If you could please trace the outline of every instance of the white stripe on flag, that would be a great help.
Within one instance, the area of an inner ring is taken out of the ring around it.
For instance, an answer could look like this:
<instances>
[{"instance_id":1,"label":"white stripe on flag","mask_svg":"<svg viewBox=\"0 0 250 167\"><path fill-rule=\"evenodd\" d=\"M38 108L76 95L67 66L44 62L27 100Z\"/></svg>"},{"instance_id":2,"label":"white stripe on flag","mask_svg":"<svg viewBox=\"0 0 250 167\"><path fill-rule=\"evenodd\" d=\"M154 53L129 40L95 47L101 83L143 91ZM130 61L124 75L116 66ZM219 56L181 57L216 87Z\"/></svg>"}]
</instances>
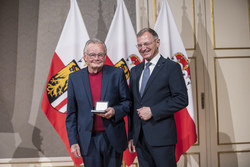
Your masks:
<instances>
[{"instance_id":1,"label":"white stripe on flag","mask_svg":"<svg viewBox=\"0 0 250 167\"><path fill-rule=\"evenodd\" d=\"M67 91L65 92L61 95L53 102L50 104L55 108L62 102L67 98L67 97Z\"/></svg>"},{"instance_id":2,"label":"white stripe on flag","mask_svg":"<svg viewBox=\"0 0 250 167\"><path fill-rule=\"evenodd\" d=\"M65 113L67 110L67 104L66 104L61 108L58 110L62 113Z\"/></svg>"},{"instance_id":3,"label":"white stripe on flag","mask_svg":"<svg viewBox=\"0 0 250 167\"><path fill-rule=\"evenodd\" d=\"M83 56L83 48L85 44L89 38L85 25L82 18L80 10L77 4L78 3L71 3L72 6L70 10L65 23L59 40L56 48L55 51L60 58L62 62L66 65L68 64L74 59L77 61L81 59Z\"/></svg>"},{"instance_id":4,"label":"white stripe on flag","mask_svg":"<svg viewBox=\"0 0 250 167\"><path fill-rule=\"evenodd\" d=\"M107 47L107 54L110 59L114 65L115 64L117 63L123 58L126 62L128 67L131 68L135 65L132 61L130 57L132 55L136 55L142 62L142 59L136 47L137 41L135 32L131 21L126 7L123 1L124 0L117 0L117 7L108 33L106 38L105 43Z\"/></svg>"}]
</instances>

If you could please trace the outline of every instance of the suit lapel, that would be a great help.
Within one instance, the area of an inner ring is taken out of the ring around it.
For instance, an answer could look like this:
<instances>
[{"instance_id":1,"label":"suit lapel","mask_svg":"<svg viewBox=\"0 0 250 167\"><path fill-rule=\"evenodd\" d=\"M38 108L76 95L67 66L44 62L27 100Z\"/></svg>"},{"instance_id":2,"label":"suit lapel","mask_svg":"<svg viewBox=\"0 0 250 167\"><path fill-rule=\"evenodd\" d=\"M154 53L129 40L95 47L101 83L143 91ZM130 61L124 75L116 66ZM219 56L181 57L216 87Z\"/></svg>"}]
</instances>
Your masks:
<instances>
[{"instance_id":1,"label":"suit lapel","mask_svg":"<svg viewBox=\"0 0 250 167\"><path fill-rule=\"evenodd\" d=\"M110 72L106 66L104 65L102 72L102 78L101 93L101 100L105 100L106 96L106 93L108 85L110 78L109 80L110 75L109 74Z\"/></svg>"},{"instance_id":2,"label":"suit lapel","mask_svg":"<svg viewBox=\"0 0 250 167\"><path fill-rule=\"evenodd\" d=\"M89 79L88 74L88 73L87 69L89 68L84 68L82 71L82 77L80 77L83 83L84 88L86 92L87 96L89 102L93 109L92 98L91 92Z\"/></svg>"},{"instance_id":3,"label":"suit lapel","mask_svg":"<svg viewBox=\"0 0 250 167\"><path fill-rule=\"evenodd\" d=\"M165 59L161 56L154 69L151 75L150 76L145 88L143 96L144 96L145 92L147 92L147 90L150 85L153 81L163 66L164 62L165 64Z\"/></svg>"}]
</instances>

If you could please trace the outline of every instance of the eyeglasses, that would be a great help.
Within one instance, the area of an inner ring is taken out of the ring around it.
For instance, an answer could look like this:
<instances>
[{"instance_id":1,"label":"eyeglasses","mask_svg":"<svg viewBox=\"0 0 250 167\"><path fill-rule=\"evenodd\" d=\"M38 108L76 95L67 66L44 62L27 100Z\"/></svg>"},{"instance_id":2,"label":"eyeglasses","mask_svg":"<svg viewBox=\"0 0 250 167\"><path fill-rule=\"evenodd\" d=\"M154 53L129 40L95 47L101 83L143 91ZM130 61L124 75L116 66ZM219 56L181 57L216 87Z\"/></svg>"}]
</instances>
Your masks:
<instances>
[{"instance_id":1,"label":"eyeglasses","mask_svg":"<svg viewBox=\"0 0 250 167\"><path fill-rule=\"evenodd\" d=\"M156 39L151 42L146 42L142 44L138 44L135 46L139 49L141 49L143 45L146 47L150 46L150 45L154 43L152 42L154 42L158 39Z\"/></svg>"},{"instance_id":2,"label":"eyeglasses","mask_svg":"<svg viewBox=\"0 0 250 167\"><path fill-rule=\"evenodd\" d=\"M106 54L107 53L97 53L99 54L91 53L87 54L89 53L85 53L92 59L96 57L100 58L104 58Z\"/></svg>"}]
</instances>

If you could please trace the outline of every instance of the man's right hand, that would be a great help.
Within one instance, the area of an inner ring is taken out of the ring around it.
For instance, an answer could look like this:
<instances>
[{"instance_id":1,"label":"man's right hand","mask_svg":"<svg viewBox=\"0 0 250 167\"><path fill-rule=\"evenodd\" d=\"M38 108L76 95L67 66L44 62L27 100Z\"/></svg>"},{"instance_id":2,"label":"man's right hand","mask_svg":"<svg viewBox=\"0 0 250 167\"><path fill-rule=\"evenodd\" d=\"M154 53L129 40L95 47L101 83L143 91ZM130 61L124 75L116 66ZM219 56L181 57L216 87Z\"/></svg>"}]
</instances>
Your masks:
<instances>
[{"instance_id":1,"label":"man's right hand","mask_svg":"<svg viewBox=\"0 0 250 167\"><path fill-rule=\"evenodd\" d=\"M133 139L131 139L130 141L129 139L128 145L128 149L130 153L135 153L136 151L135 147L133 143Z\"/></svg>"},{"instance_id":2,"label":"man's right hand","mask_svg":"<svg viewBox=\"0 0 250 167\"><path fill-rule=\"evenodd\" d=\"M71 152L74 156L76 158L81 158L81 154L79 145L78 144L74 144L72 145L71 146Z\"/></svg>"}]
</instances>

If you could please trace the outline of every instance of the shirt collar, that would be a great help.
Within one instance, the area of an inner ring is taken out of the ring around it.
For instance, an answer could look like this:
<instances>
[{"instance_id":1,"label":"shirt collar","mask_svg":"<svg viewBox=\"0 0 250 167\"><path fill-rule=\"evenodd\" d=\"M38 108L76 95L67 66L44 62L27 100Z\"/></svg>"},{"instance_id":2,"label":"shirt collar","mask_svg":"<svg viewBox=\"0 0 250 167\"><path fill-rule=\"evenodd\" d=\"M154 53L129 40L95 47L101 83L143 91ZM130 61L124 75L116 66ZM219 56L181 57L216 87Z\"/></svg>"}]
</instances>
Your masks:
<instances>
[{"instance_id":1,"label":"shirt collar","mask_svg":"<svg viewBox=\"0 0 250 167\"><path fill-rule=\"evenodd\" d=\"M160 58L160 54L158 53L150 62L155 66ZM146 61L145 59L145 66L146 64L147 63L148 63L147 59Z\"/></svg>"}]
</instances>

